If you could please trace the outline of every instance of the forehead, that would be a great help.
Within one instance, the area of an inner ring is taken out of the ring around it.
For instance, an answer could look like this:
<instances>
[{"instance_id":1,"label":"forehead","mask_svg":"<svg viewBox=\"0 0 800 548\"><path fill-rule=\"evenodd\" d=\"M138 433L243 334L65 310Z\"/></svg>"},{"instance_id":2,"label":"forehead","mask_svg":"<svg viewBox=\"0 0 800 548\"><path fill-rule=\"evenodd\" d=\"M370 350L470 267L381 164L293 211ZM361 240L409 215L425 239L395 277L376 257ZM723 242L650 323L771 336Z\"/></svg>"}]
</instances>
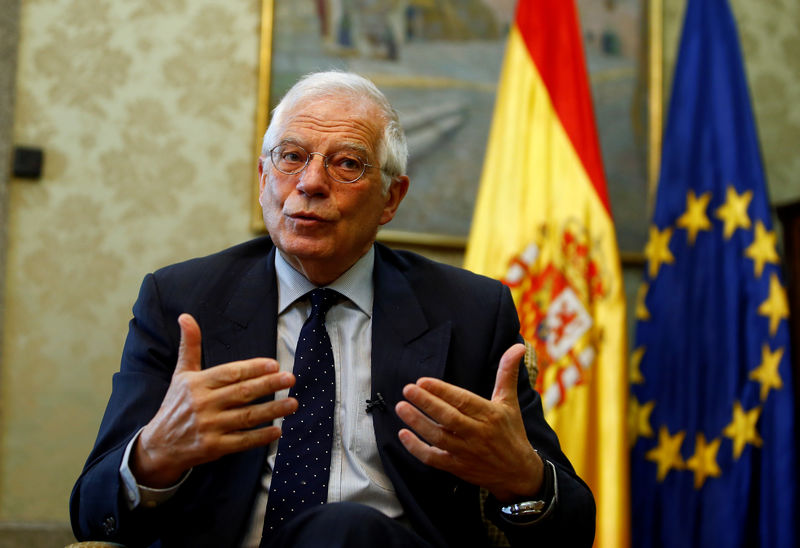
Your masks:
<instances>
[{"instance_id":1,"label":"forehead","mask_svg":"<svg viewBox=\"0 0 800 548\"><path fill-rule=\"evenodd\" d=\"M344 146L363 149L367 152L374 152L383 130L384 122L379 109L369 101L358 101L354 99L338 97L321 97L298 102L287 114L283 129L278 137L279 141L290 140L314 147L325 147L332 148Z\"/></svg>"}]
</instances>

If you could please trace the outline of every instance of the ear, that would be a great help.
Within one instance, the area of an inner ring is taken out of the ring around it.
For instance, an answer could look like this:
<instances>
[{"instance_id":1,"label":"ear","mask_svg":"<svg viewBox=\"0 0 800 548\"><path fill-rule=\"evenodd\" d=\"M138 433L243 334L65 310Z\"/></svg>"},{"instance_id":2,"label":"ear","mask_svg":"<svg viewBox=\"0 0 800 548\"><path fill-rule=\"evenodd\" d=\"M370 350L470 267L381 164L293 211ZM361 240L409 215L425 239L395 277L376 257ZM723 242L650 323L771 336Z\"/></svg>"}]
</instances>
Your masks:
<instances>
[{"instance_id":1,"label":"ear","mask_svg":"<svg viewBox=\"0 0 800 548\"><path fill-rule=\"evenodd\" d=\"M387 194L386 193L384 208L379 223L381 225L388 223L394 216L401 202L407 193L409 186L409 178L403 174L393 180Z\"/></svg>"},{"instance_id":2,"label":"ear","mask_svg":"<svg viewBox=\"0 0 800 548\"><path fill-rule=\"evenodd\" d=\"M258 163L259 187L259 196L258 198L259 204L263 206L263 198L264 190L266 182L265 179L266 179L264 170L265 168L265 159L263 156L259 156Z\"/></svg>"}]
</instances>

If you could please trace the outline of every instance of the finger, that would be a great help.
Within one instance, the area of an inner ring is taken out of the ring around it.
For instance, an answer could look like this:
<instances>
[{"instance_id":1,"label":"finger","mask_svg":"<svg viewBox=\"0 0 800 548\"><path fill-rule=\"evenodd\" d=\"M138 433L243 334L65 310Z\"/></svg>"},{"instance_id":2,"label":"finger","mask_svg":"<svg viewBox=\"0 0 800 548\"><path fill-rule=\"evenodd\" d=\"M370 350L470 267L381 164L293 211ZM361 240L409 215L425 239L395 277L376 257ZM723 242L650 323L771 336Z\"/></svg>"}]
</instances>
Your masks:
<instances>
[{"instance_id":1,"label":"finger","mask_svg":"<svg viewBox=\"0 0 800 548\"><path fill-rule=\"evenodd\" d=\"M276 426L269 426L261 428L232 432L222 436L217 443L217 452L220 456L247 450L268 445L279 438L281 434L280 428Z\"/></svg>"},{"instance_id":2,"label":"finger","mask_svg":"<svg viewBox=\"0 0 800 548\"><path fill-rule=\"evenodd\" d=\"M295 384L295 376L289 372L278 372L280 373L265 374L224 386L214 391L212 396L214 404L219 408L225 408L238 407L247 404L260 397L272 394L280 390L289 388Z\"/></svg>"},{"instance_id":3,"label":"finger","mask_svg":"<svg viewBox=\"0 0 800 548\"><path fill-rule=\"evenodd\" d=\"M471 417L480 417L485 411L485 405L489 401L463 388L451 384L435 378L424 377L417 380L416 386L420 388L444 402L461 413Z\"/></svg>"},{"instance_id":4,"label":"finger","mask_svg":"<svg viewBox=\"0 0 800 548\"><path fill-rule=\"evenodd\" d=\"M510 347L501 357L497 372L495 385L492 397L492 401L502 401L514 405L518 405L518 401L517 388L520 362L525 352L525 346L519 343Z\"/></svg>"},{"instance_id":5,"label":"finger","mask_svg":"<svg viewBox=\"0 0 800 548\"><path fill-rule=\"evenodd\" d=\"M395 410L399 418L405 422L412 430L429 444L445 449L450 449L455 438L452 433L443 428L441 425L432 420L408 402L400 402L396 405Z\"/></svg>"},{"instance_id":6,"label":"finger","mask_svg":"<svg viewBox=\"0 0 800 548\"><path fill-rule=\"evenodd\" d=\"M405 448L420 461L427 465L444 470L448 470L448 464L451 459L450 454L444 450L427 444L421 440L414 433L407 429L401 429L398 433L398 437Z\"/></svg>"},{"instance_id":7,"label":"finger","mask_svg":"<svg viewBox=\"0 0 800 548\"><path fill-rule=\"evenodd\" d=\"M231 362L212 367L204 371L206 378L206 385L212 389L224 387L241 383L250 379L256 378L277 372L279 368L278 364L275 360L266 358L253 358L245 360Z\"/></svg>"},{"instance_id":8,"label":"finger","mask_svg":"<svg viewBox=\"0 0 800 548\"><path fill-rule=\"evenodd\" d=\"M219 413L216 418L217 426L222 433L229 433L270 424L277 418L296 412L298 405L296 398L283 398L283 399L226 410Z\"/></svg>"},{"instance_id":9,"label":"finger","mask_svg":"<svg viewBox=\"0 0 800 548\"><path fill-rule=\"evenodd\" d=\"M178 352L178 358L175 370L175 373L186 371L201 371L201 332L199 326L194 318L190 314L184 313L178 317L181 334L180 342Z\"/></svg>"},{"instance_id":10,"label":"finger","mask_svg":"<svg viewBox=\"0 0 800 548\"><path fill-rule=\"evenodd\" d=\"M436 428L448 432L454 432L464 437L468 436L478 424L475 419L467 416L453 406L416 385L407 385L403 390L403 394L408 401L398 403L396 410L401 417L401 412L410 419L418 422L408 424L429 441L438 445L438 441L441 436L437 433L435 439L428 436L432 434L430 425L436 425ZM422 423L418 417L425 417L427 423Z\"/></svg>"}]
</instances>

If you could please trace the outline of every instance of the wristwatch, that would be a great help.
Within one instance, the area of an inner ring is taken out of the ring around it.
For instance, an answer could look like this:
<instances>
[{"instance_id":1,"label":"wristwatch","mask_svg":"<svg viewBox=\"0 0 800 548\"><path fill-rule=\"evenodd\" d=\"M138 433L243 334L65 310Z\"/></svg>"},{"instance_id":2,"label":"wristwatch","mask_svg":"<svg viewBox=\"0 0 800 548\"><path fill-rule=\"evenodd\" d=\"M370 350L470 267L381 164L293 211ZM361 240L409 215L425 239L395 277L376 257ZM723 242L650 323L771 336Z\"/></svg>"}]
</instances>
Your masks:
<instances>
[{"instance_id":1,"label":"wristwatch","mask_svg":"<svg viewBox=\"0 0 800 548\"><path fill-rule=\"evenodd\" d=\"M510 522L517 524L528 524L536 522L545 517L551 512L557 501L558 490L555 466L548 460L542 458L544 466L543 482L539 492L540 498L533 500L528 500L516 502L512 504L498 507L500 516Z\"/></svg>"}]
</instances>

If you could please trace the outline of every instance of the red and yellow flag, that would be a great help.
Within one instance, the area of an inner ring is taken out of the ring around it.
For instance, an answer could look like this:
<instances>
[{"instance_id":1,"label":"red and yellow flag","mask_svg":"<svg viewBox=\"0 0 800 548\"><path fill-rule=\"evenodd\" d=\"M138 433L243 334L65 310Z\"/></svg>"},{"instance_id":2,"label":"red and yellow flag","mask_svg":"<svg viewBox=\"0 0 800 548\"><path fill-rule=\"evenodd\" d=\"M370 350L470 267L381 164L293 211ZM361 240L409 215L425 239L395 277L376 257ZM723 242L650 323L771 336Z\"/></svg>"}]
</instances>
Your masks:
<instances>
[{"instance_id":1,"label":"red and yellow flag","mask_svg":"<svg viewBox=\"0 0 800 548\"><path fill-rule=\"evenodd\" d=\"M467 269L503 280L512 290L522 326L522 335L536 346L540 369L536 387L541 394L547 420L557 432L564 451L594 493L598 509L596 547L617 547L629 545L629 485L626 408L628 395L626 364L625 306L619 257L593 112L577 14L572 0L520 0L508 41L483 172L465 260Z\"/></svg>"}]
</instances>

